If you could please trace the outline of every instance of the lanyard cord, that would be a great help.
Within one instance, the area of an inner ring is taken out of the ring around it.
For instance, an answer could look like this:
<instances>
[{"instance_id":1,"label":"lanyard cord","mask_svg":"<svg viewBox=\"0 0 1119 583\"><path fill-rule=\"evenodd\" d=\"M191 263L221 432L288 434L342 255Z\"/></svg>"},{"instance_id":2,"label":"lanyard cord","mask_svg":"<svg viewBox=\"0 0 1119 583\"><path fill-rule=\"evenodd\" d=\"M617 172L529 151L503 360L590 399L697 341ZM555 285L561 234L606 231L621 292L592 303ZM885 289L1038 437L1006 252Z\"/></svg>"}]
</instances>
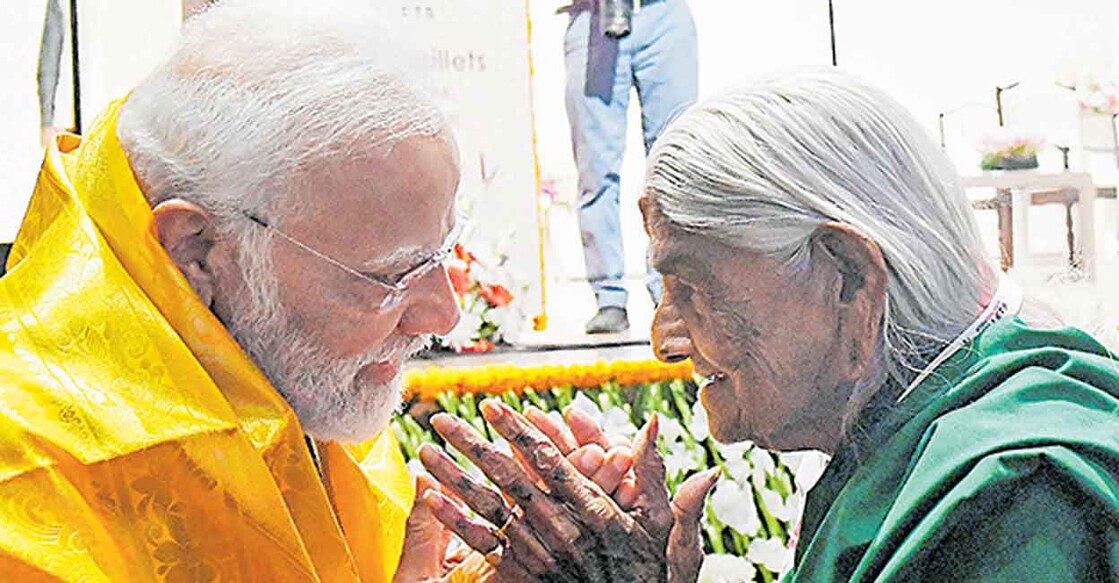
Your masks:
<instances>
[{"instance_id":1,"label":"lanyard cord","mask_svg":"<svg viewBox=\"0 0 1119 583\"><path fill-rule=\"evenodd\" d=\"M974 321L925 367L909 385L896 402L900 402L909 395L912 391L932 374L934 370L996 322L1008 315L1012 316L1017 314L1021 308L1023 300L1023 292L1019 285L1004 274L999 274L997 291L991 301L976 320Z\"/></svg>"}]
</instances>

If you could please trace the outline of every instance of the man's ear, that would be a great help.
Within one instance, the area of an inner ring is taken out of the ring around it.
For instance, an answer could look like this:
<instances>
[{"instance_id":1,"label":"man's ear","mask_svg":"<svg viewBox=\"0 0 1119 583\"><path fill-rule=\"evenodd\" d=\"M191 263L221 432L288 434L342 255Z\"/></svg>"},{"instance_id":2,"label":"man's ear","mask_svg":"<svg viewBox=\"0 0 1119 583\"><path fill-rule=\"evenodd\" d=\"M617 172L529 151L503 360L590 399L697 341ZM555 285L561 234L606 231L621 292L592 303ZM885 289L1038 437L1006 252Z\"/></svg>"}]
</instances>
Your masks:
<instances>
[{"instance_id":1,"label":"man's ear","mask_svg":"<svg viewBox=\"0 0 1119 583\"><path fill-rule=\"evenodd\" d=\"M162 246L185 277L204 304L208 306L212 304L216 287L215 274L209 261L216 239L216 231L212 215L201 207L193 203L179 199L170 199L156 205L152 210L158 237Z\"/></svg>"},{"instance_id":2,"label":"man's ear","mask_svg":"<svg viewBox=\"0 0 1119 583\"><path fill-rule=\"evenodd\" d=\"M839 279L839 284L831 301L839 311L840 339L844 344L846 358L841 364L850 379L862 378L869 364L879 335L884 310L888 281L888 274L880 247L871 239L851 226L836 222L828 222L820 225L814 234L814 243L831 261Z\"/></svg>"}]
</instances>

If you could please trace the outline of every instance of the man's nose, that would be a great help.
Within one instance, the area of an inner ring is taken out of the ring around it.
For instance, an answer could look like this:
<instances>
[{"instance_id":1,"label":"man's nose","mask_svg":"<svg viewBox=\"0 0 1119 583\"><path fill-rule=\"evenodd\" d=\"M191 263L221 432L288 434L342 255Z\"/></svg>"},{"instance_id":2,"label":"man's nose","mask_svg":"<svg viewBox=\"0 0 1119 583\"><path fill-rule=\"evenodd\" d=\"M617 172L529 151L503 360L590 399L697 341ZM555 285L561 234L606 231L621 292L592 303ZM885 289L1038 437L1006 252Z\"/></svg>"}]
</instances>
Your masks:
<instances>
[{"instance_id":1,"label":"man's nose","mask_svg":"<svg viewBox=\"0 0 1119 583\"><path fill-rule=\"evenodd\" d=\"M397 328L403 333L410 335L420 335L425 334L444 335L450 332L459 321L460 312L444 266L440 266L419 279L413 289L408 290L405 300L407 305Z\"/></svg>"},{"instance_id":2,"label":"man's nose","mask_svg":"<svg viewBox=\"0 0 1119 583\"><path fill-rule=\"evenodd\" d=\"M672 363L689 359L692 352L692 344L685 325L677 310L672 303L666 289L664 297L655 314L651 331L653 351L656 357L663 362Z\"/></svg>"}]
</instances>

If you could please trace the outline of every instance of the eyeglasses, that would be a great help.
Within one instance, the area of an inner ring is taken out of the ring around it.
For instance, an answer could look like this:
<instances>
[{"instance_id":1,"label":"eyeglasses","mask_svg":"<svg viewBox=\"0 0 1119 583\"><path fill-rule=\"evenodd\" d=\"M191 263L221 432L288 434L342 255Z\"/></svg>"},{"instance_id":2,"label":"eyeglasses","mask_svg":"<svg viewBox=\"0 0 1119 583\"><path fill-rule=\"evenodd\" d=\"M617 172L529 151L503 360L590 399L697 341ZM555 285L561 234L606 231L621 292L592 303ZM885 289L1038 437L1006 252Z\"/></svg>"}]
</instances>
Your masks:
<instances>
[{"instance_id":1,"label":"eyeglasses","mask_svg":"<svg viewBox=\"0 0 1119 583\"><path fill-rule=\"evenodd\" d=\"M371 285L384 294L377 306L377 310L388 310L398 305L411 284L441 265L451 253L461 233L463 221L456 221L455 226L439 249L430 256L401 274L392 278L361 272L305 244L264 220L250 213L241 212L246 218L318 258Z\"/></svg>"}]
</instances>

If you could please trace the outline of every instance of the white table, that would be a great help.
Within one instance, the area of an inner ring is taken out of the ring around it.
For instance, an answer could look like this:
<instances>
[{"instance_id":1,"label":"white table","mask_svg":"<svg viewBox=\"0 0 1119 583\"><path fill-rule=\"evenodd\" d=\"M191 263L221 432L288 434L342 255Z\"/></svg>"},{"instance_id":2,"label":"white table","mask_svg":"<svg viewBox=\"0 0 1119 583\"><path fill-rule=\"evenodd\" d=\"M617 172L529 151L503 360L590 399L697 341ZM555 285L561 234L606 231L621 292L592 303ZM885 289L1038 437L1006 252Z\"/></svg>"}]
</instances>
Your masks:
<instances>
[{"instance_id":1,"label":"white table","mask_svg":"<svg viewBox=\"0 0 1119 583\"><path fill-rule=\"evenodd\" d=\"M1097 259L1094 229L1096 188L1089 173L1074 172L1045 173L1032 170L989 172L978 175L960 177L963 188L992 188L1011 192L1011 228L1012 232L1011 259L1013 265L1022 268L1029 265L1028 241L1029 225L1028 217L1031 204L1031 196L1034 192L1069 189L1078 191L1077 217L1074 223L1074 231L1079 247L1082 268L1089 279L1095 278L1097 273Z\"/></svg>"}]
</instances>

